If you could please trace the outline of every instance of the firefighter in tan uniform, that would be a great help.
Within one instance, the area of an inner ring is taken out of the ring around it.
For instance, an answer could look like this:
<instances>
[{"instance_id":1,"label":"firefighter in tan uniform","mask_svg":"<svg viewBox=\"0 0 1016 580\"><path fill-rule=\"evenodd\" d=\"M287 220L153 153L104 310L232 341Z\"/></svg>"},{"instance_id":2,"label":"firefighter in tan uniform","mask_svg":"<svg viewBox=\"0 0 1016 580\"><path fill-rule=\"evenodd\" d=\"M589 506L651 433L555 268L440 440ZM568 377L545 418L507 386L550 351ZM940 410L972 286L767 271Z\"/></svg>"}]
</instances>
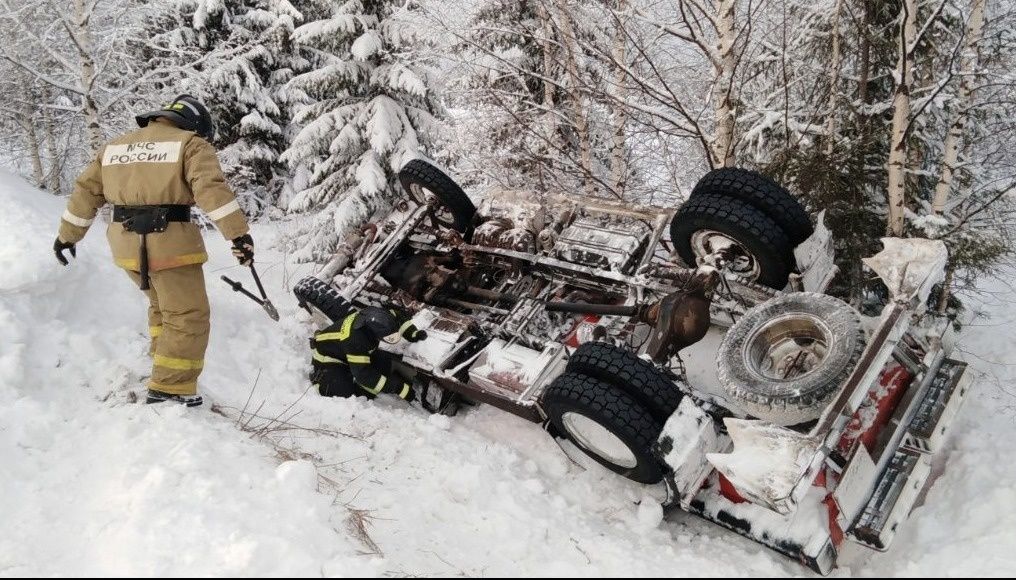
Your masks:
<instances>
[{"instance_id":1,"label":"firefighter in tan uniform","mask_svg":"<svg viewBox=\"0 0 1016 580\"><path fill-rule=\"evenodd\" d=\"M147 403L172 401L191 406L201 405L202 399L197 393L197 380L203 367L209 332L209 306L201 267L208 258L198 226L191 222L191 207L196 204L213 220L226 239L233 242L233 252L243 266L253 261L253 241L248 232L248 223L225 179L211 143L214 127L208 110L194 98L184 94L163 109L136 117L140 129L109 142L79 177L62 218L54 250L59 261L66 265L64 249L75 255L75 244L83 238L101 206L113 204L113 222L106 231L114 259L150 298L149 323L153 368L148 387Z\"/></svg>"}]
</instances>

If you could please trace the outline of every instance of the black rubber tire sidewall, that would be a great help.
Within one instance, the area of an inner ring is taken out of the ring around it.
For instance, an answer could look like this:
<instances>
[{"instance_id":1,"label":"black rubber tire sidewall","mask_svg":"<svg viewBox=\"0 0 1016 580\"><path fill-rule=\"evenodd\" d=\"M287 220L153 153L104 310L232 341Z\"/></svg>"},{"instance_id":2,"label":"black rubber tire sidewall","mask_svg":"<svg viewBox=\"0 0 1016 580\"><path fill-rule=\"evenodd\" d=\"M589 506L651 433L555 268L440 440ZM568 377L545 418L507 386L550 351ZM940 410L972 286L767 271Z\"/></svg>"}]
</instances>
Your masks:
<instances>
[{"instance_id":1,"label":"black rubber tire sidewall","mask_svg":"<svg viewBox=\"0 0 1016 580\"><path fill-rule=\"evenodd\" d=\"M664 425L654 418L649 411L626 393L610 384L593 377L567 372L558 377L548 386L541 399L542 405L554 427L590 457L608 469L636 482L648 484L658 483L663 477L662 465L651 451ZM569 433L562 419L567 412L575 412L592 419L618 437L633 453L638 464L634 467L629 468L614 464L586 448Z\"/></svg>"},{"instance_id":2,"label":"black rubber tire sidewall","mask_svg":"<svg viewBox=\"0 0 1016 580\"><path fill-rule=\"evenodd\" d=\"M300 280L293 290L299 302L310 306L319 311L333 322L337 322L346 316L352 311L351 306L340 294L336 287L316 277L310 276Z\"/></svg>"},{"instance_id":3,"label":"black rubber tire sidewall","mask_svg":"<svg viewBox=\"0 0 1016 580\"><path fill-rule=\"evenodd\" d=\"M673 218L670 229L672 242L680 257L691 267L696 267L696 258L690 242L694 233L701 230L713 230L724 234L735 240L754 256L760 267L757 283L780 290L786 286L789 275L796 266L791 243L781 228L757 208L740 200L716 194L702 194L690 199L682 205Z\"/></svg>"},{"instance_id":4,"label":"black rubber tire sidewall","mask_svg":"<svg viewBox=\"0 0 1016 580\"><path fill-rule=\"evenodd\" d=\"M738 168L718 168L707 173L695 186L690 197L701 195L724 195L746 202L760 210L782 228L793 246L798 245L810 236L814 230L810 217L800 202L785 189L773 180L757 172Z\"/></svg>"},{"instance_id":5,"label":"black rubber tire sidewall","mask_svg":"<svg viewBox=\"0 0 1016 580\"><path fill-rule=\"evenodd\" d=\"M568 371L594 377L621 389L645 406L658 421L664 424L677 408L684 395L679 387L651 363L638 357L634 352L603 342L590 342L580 345L570 356L566 367Z\"/></svg>"},{"instance_id":6,"label":"black rubber tire sidewall","mask_svg":"<svg viewBox=\"0 0 1016 580\"><path fill-rule=\"evenodd\" d=\"M471 231L476 210L473 203L458 184L440 169L432 164L422 159L414 159L405 164L399 172L399 180L406 193L410 195L410 187L415 184L425 187L435 194L450 211L454 220L454 229L467 236Z\"/></svg>"}]
</instances>

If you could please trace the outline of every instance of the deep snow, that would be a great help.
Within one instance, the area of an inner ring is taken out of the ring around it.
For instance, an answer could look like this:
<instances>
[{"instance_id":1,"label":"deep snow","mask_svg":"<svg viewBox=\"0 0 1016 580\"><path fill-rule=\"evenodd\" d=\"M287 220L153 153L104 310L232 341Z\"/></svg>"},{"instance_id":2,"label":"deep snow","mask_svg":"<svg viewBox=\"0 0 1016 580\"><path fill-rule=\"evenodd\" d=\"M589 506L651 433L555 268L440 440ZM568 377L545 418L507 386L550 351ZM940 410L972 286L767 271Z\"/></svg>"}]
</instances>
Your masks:
<instances>
[{"instance_id":1,"label":"deep snow","mask_svg":"<svg viewBox=\"0 0 1016 580\"><path fill-rule=\"evenodd\" d=\"M306 388L308 324L287 288L310 270L268 250L275 233L272 225L255 228L259 265L283 321L274 324L257 306L229 290L217 277L224 273L248 283L219 237L207 236L212 259L205 269L213 310L213 332L201 389L212 403L198 409L130 404L127 393L148 374L143 296L111 262L100 223L93 227L70 267L60 268L50 249L64 201L31 189L15 176L0 174L0 575L342 575L583 575L691 576L804 575L809 572L758 545L680 512L663 518L653 490L625 481L580 457L574 463L537 426L484 406L453 418L434 417L400 402L322 399ZM983 305L992 318L975 321L959 345L982 378L963 411L945 471L889 551L839 571L835 575L1013 575L1016 566L1016 465L1007 444L1016 438L1016 333L1011 332L1016 291L996 281ZM287 425L249 416L258 407L258 416L289 418Z\"/></svg>"}]
</instances>

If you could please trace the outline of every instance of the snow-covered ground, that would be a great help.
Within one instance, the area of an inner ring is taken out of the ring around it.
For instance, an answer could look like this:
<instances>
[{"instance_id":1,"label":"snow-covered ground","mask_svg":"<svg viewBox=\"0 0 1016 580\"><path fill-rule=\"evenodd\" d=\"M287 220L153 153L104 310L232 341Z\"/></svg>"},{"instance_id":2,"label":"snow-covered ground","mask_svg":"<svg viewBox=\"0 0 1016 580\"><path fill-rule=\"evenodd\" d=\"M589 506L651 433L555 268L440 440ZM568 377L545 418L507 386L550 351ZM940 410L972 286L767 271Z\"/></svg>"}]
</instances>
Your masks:
<instances>
[{"instance_id":1,"label":"snow-covered ground","mask_svg":"<svg viewBox=\"0 0 1016 580\"><path fill-rule=\"evenodd\" d=\"M803 575L809 572L762 547L680 512L664 520L651 492L587 462L573 463L537 426L484 406L453 418L434 417L396 401L323 399L306 389L308 325L287 288L308 271L267 250L275 231L267 226L254 229L265 285L283 316L279 324L217 280L221 273L247 282L220 239L207 239L212 258L206 270L213 311L213 331L201 388L211 403L199 409L131 404L127 394L148 372L143 296L112 263L100 226L88 235L71 267L60 268L50 250L63 203L0 171L0 523L0 575L331 575L582 575L695 576ZM1016 339L1013 289L997 281L983 307L992 317L975 322L960 347L983 378L963 412L945 472L888 553L837 571L835 575L1013 575L1016 567L1016 461L1007 444L1016 439Z\"/></svg>"}]
</instances>

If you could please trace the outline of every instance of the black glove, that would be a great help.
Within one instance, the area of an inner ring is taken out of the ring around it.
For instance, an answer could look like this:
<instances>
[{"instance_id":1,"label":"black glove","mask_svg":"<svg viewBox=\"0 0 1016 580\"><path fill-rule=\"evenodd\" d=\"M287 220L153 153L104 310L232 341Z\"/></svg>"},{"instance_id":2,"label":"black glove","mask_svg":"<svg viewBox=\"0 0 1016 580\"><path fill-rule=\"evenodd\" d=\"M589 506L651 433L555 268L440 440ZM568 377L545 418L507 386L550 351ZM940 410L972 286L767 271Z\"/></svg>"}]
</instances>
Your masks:
<instances>
[{"instance_id":1,"label":"black glove","mask_svg":"<svg viewBox=\"0 0 1016 580\"><path fill-rule=\"evenodd\" d=\"M232 252L237 259L241 266L248 266L253 263L254 253L254 243L250 234L245 234L232 240Z\"/></svg>"},{"instance_id":2,"label":"black glove","mask_svg":"<svg viewBox=\"0 0 1016 580\"><path fill-rule=\"evenodd\" d=\"M412 334L411 338L406 340L411 343L419 342L425 340L429 336L425 330L418 330Z\"/></svg>"},{"instance_id":3,"label":"black glove","mask_svg":"<svg viewBox=\"0 0 1016 580\"><path fill-rule=\"evenodd\" d=\"M55 241L53 247L54 253L61 264L65 266L68 265L68 261L62 252L65 250L69 250L72 257L76 257L76 249L74 243L68 243L61 241L58 237Z\"/></svg>"}]
</instances>

